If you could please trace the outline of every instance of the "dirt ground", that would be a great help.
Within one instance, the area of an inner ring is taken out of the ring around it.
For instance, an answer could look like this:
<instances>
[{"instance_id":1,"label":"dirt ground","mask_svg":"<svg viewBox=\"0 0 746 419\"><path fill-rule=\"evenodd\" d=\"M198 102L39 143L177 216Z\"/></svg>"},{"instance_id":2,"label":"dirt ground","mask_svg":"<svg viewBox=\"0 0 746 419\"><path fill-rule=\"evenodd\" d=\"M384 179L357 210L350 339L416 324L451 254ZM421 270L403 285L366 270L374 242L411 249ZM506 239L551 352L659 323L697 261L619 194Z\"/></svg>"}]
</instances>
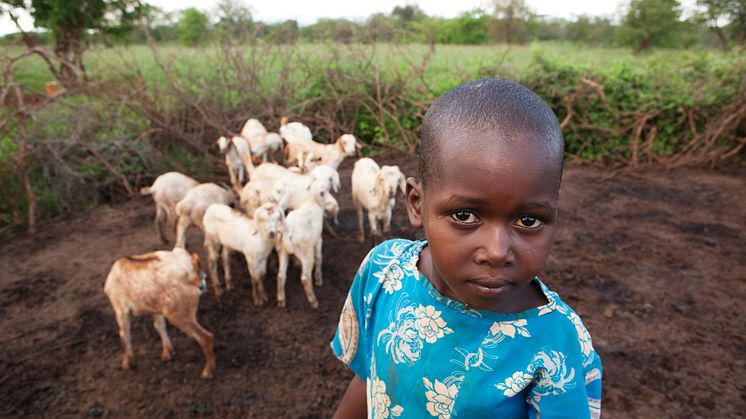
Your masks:
<instances>
[{"instance_id":1,"label":"dirt ground","mask_svg":"<svg viewBox=\"0 0 746 419\"><path fill-rule=\"evenodd\" d=\"M218 303L210 291L202 297L198 318L216 337L217 370L210 382L199 378L204 359L198 345L173 327L168 327L177 353L169 364L160 360L160 342L149 318L137 318L132 325L136 367L128 372L120 369L121 350L113 313L101 287L112 263L117 257L170 247L159 243L152 226L153 202L144 197L98 208L86 214L42 226L37 236L6 239L0 246L0 416L81 417L196 417L329 418L352 375L332 356L329 346L352 275L372 243L355 242L356 216L351 204L349 179L353 162L347 161L342 165L343 191L338 197L342 210L336 238L324 238L324 285L316 291L321 308L311 311L300 286L298 269L291 267L287 288L288 307L280 310L272 303L262 308L252 306L245 262L235 254L232 265L239 284ZM544 280L581 314L604 364L603 417L739 417L746 409L746 327L739 314L746 295L746 171L712 172L701 170L618 172L585 167L569 167L562 188L559 230ZM397 203L393 235L412 238L419 233L409 228L402 202ZM187 244L203 256L200 233L194 229ZM415 173L415 161L396 160L407 174ZM275 266L270 266L266 285L273 296Z\"/></svg>"}]
</instances>

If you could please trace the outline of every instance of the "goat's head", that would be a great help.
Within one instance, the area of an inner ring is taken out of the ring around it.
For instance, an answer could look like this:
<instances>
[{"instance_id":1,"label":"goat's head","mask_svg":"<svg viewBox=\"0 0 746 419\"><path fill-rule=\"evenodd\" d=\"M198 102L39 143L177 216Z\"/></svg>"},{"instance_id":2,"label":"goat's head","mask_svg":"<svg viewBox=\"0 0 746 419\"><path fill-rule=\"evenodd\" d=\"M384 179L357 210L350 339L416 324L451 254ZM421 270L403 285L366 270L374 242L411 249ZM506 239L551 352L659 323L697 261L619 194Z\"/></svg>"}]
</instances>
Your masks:
<instances>
[{"instance_id":1,"label":"goat's head","mask_svg":"<svg viewBox=\"0 0 746 419\"><path fill-rule=\"evenodd\" d=\"M333 190L334 192L338 192L341 186L339 174L335 169L325 165L320 165L313 168L310 173L314 181L320 181L325 182L327 186L326 190Z\"/></svg>"},{"instance_id":2,"label":"goat's head","mask_svg":"<svg viewBox=\"0 0 746 419\"><path fill-rule=\"evenodd\" d=\"M259 229L270 239L274 239L277 236L282 233L284 222L284 211L276 203L265 203L254 211L254 219L258 224Z\"/></svg>"},{"instance_id":3,"label":"goat's head","mask_svg":"<svg viewBox=\"0 0 746 419\"><path fill-rule=\"evenodd\" d=\"M376 179L376 188L383 193L390 199L395 198L397 186L405 194L406 183L406 179L404 175L397 166L389 166L383 165Z\"/></svg>"},{"instance_id":4,"label":"goat's head","mask_svg":"<svg viewBox=\"0 0 746 419\"><path fill-rule=\"evenodd\" d=\"M337 144L341 149L345 156L352 156L358 153L359 146L354 135L350 134L345 134L337 139Z\"/></svg>"},{"instance_id":5,"label":"goat's head","mask_svg":"<svg viewBox=\"0 0 746 419\"><path fill-rule=\"evenodd\" d=\"M216 143L219 149L219 150L222 154L226 154L229 150L232 145L233 147L233 142L227 138L223 136L221 136L217 139Z\"/></svg>"}]
</instances>

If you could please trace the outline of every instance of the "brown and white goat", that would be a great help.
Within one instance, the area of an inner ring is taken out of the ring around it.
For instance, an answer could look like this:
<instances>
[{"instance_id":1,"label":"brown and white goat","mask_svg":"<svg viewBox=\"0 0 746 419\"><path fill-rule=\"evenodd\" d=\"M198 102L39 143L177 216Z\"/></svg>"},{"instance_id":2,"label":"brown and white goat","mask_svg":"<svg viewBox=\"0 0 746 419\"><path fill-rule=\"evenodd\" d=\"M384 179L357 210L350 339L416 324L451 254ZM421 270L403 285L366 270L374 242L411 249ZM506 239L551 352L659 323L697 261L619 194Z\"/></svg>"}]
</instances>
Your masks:
<instances>
[{"instance_id":1,"label":"brown and white goat","mask_svg":"<svg viewBox=\"0 0 746 419\"><path fill-rule=\"evenodd\" d=\"M170 360L173 354L173 347L166 330L165 318L173 325L198 342L202 349L206 361L200 377L207 379L212 377L215 366L215 358L213 349L214 339L212 334L200 326L196 318L200 295L204 287L204 275L200 270L199 256L195 253L191 254L179 247L171 251L158 251L139 255L120 258L113 265L106 279L104 290L113 307L119 328L119 335L125 350L122 362L123 369L129 369L134 359L131 342L131 315L152 315L154 319L154 326L161 338L163 350L162 357L164 361Z\"/></svg>"}]
</instances>

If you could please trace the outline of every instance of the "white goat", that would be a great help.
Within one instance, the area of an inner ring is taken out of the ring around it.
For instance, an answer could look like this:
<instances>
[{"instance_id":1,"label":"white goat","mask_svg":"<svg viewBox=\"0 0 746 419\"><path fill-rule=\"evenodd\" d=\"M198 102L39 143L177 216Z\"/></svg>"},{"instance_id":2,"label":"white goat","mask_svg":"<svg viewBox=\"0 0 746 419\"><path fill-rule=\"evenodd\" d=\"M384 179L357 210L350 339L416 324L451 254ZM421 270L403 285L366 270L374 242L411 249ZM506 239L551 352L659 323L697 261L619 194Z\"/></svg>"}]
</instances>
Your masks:
<instances>
[{"instance_id":1,"label":"white goat","mask_svg":"<svg viewBox=\"0 0 746 419\"><path fill-rule=\"evenodd\" d=\"M225 156L225 160L229 173L231 183L236 191L239 191L242 186L247 179L246 172L251 170L252 166L252 159L250 146L248 140L240 136L235 136L229 139L222 135L216 142L221 153Z\"/></svg>"},{"instance_id":2,"label":"white goat","mask_svg":"<svg viewBox=\"0 0 746 419\"><path fill-rule=\"evenodd\" d=\"M204 273L200 272L199 257L195 252L191 254L180 248L170 251L158 251L130 257L121 258L114 263L106 279L104 290L114 309L119 329L119 335L125 351L122 361L123 369L129 369L134 360L131 342L131 315L154 315L154 326L161 338L162 344L162 357L164 361L171 360L173 347L166 330L165 318L173 325L198 342L202 349L206 360L201 376L206 379L212 376L215 365L215 358L213 350L213 335L199 325L196 318L200 295L205 286L204 281Z\"/></svg>"},{"instance_id":3,"label":"white goat","mask_svg":"<svg viewBox=\"0 0 746 419\"><path fill-rule=\"evenodd\" d=\"M232 190L224 188L213 183L205 183L197 186L189 190L181 201L176 205L175 210L178 217L175 247L186 248L186 232L193 223L204 233L203 218L208 206L214 203L220 203L226 205L230 205L236 201L236 197Z\"/></svg>"},{"instance_id":4,"label":"white goat","mask_svg":"<svg viewBox=\"0 0 746 419\"><path fill-rule=\"evenodd\" d=\"M278 196L272 196L272 191L277 181L284 181L287 187L288 199L287 208L294 209L298 207L306 201L309 189L312 183L318 183L324 190L337 192L341 185L338 172L330 167L326 166L319 166L315 168L308 174L300 174L276 164L267 163L256 167L252 173L252 180L245 185L240 194L240 205L249 214L261 204L267 202L278 201Z\"/></svg>"},{"instance_id":5,"label":"white goat","mask_svg":"<svg viewBox=\"0 0 746 419\"><path fill-rule=\"evenodd\" d=\"M381 233L378 227L378 220L383 220L383 233L390 231L392 212L395 205L395 198L397 186L405 193L405 176L397 166L384 166L380 168L376 162L369 158L362 158L355 163L352 175L352 199L357 208L358 224L358 231L357 238L360 243L364 240L363 213L363 207L367 210L371 233L376 239L380 239Z\"/></svg>"},{"instance_id":6,"label":"white goat","mask_svg":"<svg viewBox=\"0 0 746 419\"><path fill-rule=\"evenodd\" d=\"M311 153L318 161L318 165L326 165L331 167L337 169L345 157L358 154L360 147L355 137L351 134L344 134L338 138L334 144L323 144L313 141L303 141L289 142L284 151L287 165L293 165L297 163L297 157L301 151L305 151Z\"/></svg>"},{"instance_id":7,"label":"white goat","mask_svg":"<svg viewBox=\"0 0 746 419\"><path fill-rule=\"evenodd\" d=\"M231 278L230 263L230 251L238 251L243 253L247 263L252 285L252 296L254 304L258 306L263 305L267 298L263 282L266 271L267 259L273 248L275 236L281 232L284 216L284 212L275 204L269 204L263 205L254 211L252 220L240 212L222 204L213 204L208 207L203 219L205 234L205 245L208 255L208 269L215 294L219 298L222 292L218 279L217 264L218 253L222 245L222 256L226 287L229 291L233 287Z\"/></svg>"},{"instance_id":8,"label":"white goat","mask_svg":"<svg viewBox=\"0 0 746 419\"><path fill-rule=\"evenodd\" d=\"M151 187L144 187L140 189L141 195L152 195L156 208L156 212L154 224L158 238L164 243L168 242L162 230L160 225L164 217L167 225L170 229L174 227L176 218L176 212L175 208L178 202L183 199L187 191L199 184L196 180L178 172L168 172L157 177Z\"/></svg>"},{"instance_id":9,"label":"white goat","mask_svg":"<svg viewBox=\"0 0 746 419\"><path fill-rule=\"evenodd\" d=\"M295 122L287 123L287 118L283 117L281 121L280 134L282 137L288 144L292 144L300 142L308 142L312 141L312 134L310 128L299 122Z\"/></svg>"},{"instance_id":10,"label":"white goat","mask_svg":"<svg viewBox=\"0 0 746 419\"><path fill-rule=\"evenodd\" d=\"M267 131L260 121L252 118L246 122L241 132L241 136L249 141L251 152L253 156L262 162L266 162L269 155L273 154L281 150L283 145L283 141L280 135L276 133Z\"/></svg>"},{"instance_id":11,"label":"white goat","mask_svg":"<svg viewBox=\"0 0 746 419\"><path fill-rule=\"evenodd\" d=\"M330 194L314 183L306 201L287 215L285 221L282 235L278 236L275 246L278 253L277 295L277 307L285 307L286 303L285 294L285 288L289 255L294 255L301 261L301 281L309 304L314 309L318 308L318 302L315 296L311 279L312 273L315 286L322 286L322 234L324 222L325 205Z\"/></svg>"}]
</instances>

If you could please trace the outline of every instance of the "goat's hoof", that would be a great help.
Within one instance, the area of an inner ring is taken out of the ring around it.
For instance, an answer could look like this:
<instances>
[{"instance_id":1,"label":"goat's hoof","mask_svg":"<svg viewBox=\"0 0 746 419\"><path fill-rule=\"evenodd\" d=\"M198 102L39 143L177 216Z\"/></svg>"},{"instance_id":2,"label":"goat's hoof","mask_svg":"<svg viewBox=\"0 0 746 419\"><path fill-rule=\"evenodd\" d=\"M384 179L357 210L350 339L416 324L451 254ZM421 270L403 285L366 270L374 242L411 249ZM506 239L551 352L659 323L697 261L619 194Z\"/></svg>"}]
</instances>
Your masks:
<instances>
[{"instance_id":1,"label":"goat's hoof","mask_svg":"<svg viewBox=\"0 0 746 419\"><path fill-rule=\"evenodd\" d=\"M234 287L233 287L232 283L226 283L226 290L228 291L233 290Z\"/></svg>"},{"instance_id":2,"label":"goat's hoof","mask_svg":"<svg viewBox=\"0 0 746 419\"><path fill-rule=\"evenodd\" d=\"M286 307L286 303L283 299L283 301L278 300L277 303L277 307L280 308L284 308Z\"/></svg>"},{"instance_id":3,"label":"goat's hoof","mask_svg":"<svg viewBox=\"0 0 746 419\"><path fill-rule=\"evenodd\" d=\"M125 370L129 370L131 366L132 362L131 358L129 356L125 355L122 360L122 362L121 364L123 369Z\"/></svg>"},{"instance_id":4,"label":"goat's hoof","mask_svg":"<svg viewBox=\"0 0 746 419\"><path fill-rule=\"evenodd\" d=\"M314 279L314 285L319 287L322 286L323 282L322 278L316 278L318 279Z\"/></svg>"},{"instance_id":5,"label":"goat's hoof","mask_svg":"<svg viewBox=\"0 0 746 419\"><path fill-rule=\"evenodd\" d=\"M201 378L207 380L212 379L213 377L213 372L210 370L203 370L201 374Z\"/></svg>"},{"instance_id":6,"label":"goat's hoof","mask_svg":"<svg viewBox=\"0 0 746 419\"><path fill-rule=\"evenodd\" d=\"M309 303L312 309L318 309L319 305L318 301L314 301Z\"/></svg>"},{"instance_id":7,"label":"goat's hoof","mask_svg":"<svg viewBox=\"0 0 746 419\"><path fill-rule=\"evenodd\" d=\"M173 355L172 352L172 350L166 350L164 349L162 353L162 360L165 362L167 362L171 360Z\"/></svg>"}]
</instances>

